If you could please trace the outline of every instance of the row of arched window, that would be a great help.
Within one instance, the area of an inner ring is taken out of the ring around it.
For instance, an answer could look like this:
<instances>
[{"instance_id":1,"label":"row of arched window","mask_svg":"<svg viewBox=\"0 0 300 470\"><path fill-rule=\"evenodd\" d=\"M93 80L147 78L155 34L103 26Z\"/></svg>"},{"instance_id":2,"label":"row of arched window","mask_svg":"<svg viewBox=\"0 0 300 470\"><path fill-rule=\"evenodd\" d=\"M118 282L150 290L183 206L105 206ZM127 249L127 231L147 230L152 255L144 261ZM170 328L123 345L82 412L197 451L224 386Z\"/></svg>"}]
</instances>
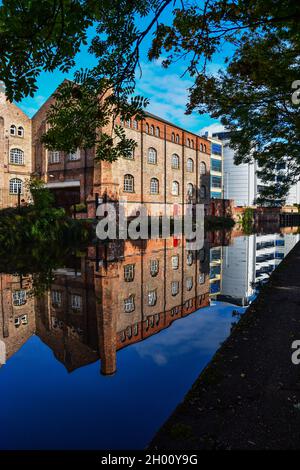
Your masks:
<instances>
[{"instance_id":1,"label":"row of arched window","mask_svg":"<svg viewBox=\"0 0 300 470\"><path fill-rule=\"evenodd\" d=\"M158 137L160 137L160 130L159 126L149 125L147 122L145 125L145 132L150 135ZM120 119L121 125L138 130L139 126L138 125L138 121L134 119L134 120L129 119L125 121L121 119L121 121ZM176 135L173 131L171 135L171 140L173 143L180 144L180 137L178 133ZM190 148L193 149L195 148L194 140L189 138L187 138L185 142L185 145ZM200 143L200 151L206 153L207 149L206 144L204 144Z\"/></svg>"},{"instance_id":2,"label":"row of arched window","mask_svg":"<svg viewBox=\"0 0 300 470\"><path fill-rule=\"evenodd\" d=\"M13 124L10 126L10 135L13 136L24 137L24 128L21 126L17 126Z\"/></svg>"},{"instance_id":3,"label":"row of arched window","mask_svg":"<svg viewBox=\"0 0 300 470\"><path fill-rule=\"evenodd\" d=\"M147 160L149 164L157 164L157 152L155 148L151 147L148 150L148 156ZM180 167L180 159L179 155L175 154L173 154L171 158L171 165L172 169L179 169ZM186 170L189 172L194 172L194 161L192 158L188 158L187 161L186 166ZM206 166L205 162L200 162L200 173L201 175L205 175L207 170L206 171ZM130 154L130 159L134 158L134 154Z\"/></svg>"},{"instance_id":4,"label":"row of arched window","mask_svg":"<svg viewBox=\"0 0 300 470\"><path fill-rule=\"evenodd\" d=\"M123 188L124 192L134 192L134 176L129 174L124 175ZM159 194L159 180L154 177L150 179L150 194ZM180 185L178 181L173 181L172 184L171 191L172 195L177 196L180 194ZM191 197L195 195L195 186L191 183L187 183L187 195ZM205 185L201 185L199 194L201 199L205 199L207 193Z\"/></svg>"}]
</instances>

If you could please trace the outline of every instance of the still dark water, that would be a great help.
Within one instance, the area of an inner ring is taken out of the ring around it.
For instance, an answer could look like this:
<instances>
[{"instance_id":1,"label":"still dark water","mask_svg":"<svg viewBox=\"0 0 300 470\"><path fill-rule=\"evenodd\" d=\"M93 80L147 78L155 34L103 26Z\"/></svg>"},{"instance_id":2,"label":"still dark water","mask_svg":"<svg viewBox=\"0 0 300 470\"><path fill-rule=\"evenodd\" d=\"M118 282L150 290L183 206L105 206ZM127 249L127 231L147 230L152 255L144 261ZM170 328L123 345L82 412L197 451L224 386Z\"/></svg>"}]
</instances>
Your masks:
<instances>
[{"instance_id":1,"label":"still dark water","mask_svg":"<svg viewBox=\"0 0 300 470\"><path fill-rule=\"evenodd\" d=\"M209 235L202 250L198 252L188 252L183 241L171 238L167 240L152 240L146 243L130 242L89 247L84 251L62 260L61 266L57 268L50 288L41 289L45 284L45 276L38 272L23 274L1 273L0 357L3 364L0 368L0 449L143 449L185 395L220 345L230 333L231 327L255 296L259 287L299 239L299 235L290 233L262 235L238 236L218 232Z\"/></svg>"}]
</instances>

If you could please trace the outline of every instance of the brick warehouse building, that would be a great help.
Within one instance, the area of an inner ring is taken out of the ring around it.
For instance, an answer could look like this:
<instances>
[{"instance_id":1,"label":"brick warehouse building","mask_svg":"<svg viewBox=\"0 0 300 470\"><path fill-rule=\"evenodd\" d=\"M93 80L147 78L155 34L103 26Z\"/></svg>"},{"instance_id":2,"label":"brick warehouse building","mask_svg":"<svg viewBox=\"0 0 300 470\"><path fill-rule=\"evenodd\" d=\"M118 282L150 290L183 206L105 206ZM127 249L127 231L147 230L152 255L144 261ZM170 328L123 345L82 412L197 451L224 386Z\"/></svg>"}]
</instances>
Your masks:
<instances>
[{"instance_id":1,"label":"brick warehouse building","mask_svg":"<svg viewBox=\"0 0 300 470\"><path fill-rule=\"evenodd\" d=\"M208 212L210 197L210 142L207 138L198 136L149 113L141 123L133 119L127 123L117 122L125 127L127 136L134 139L138 144L130 159L121 158L112 163L94 160L94 149L87 150L79 149L75 152L66 154L58 151L48 151L41 143L40 138L47 129L46 114L53 100L52 96L44 103L31 120L18 107L6 101L3 89L0 93L0 159L1 163L0 182L1 196L0 207L15 206L18 201L18 190L21 189L21 198L27 202L29 196L26 192L25 183L32 173L40 177L45 181L47 187L53 191L58 205L68 208L75 203L86 203L89 217L95 216L97 204L103 200L124 200L128 202L129 213L141 204L146 204L148 212L158 210L157 214L162 215L165 208L159 206L165 204L167 215L181 215L183 204L201 202Z\"/></svg>"},{"instance_id":2,"label":"brick warehouse building","mask_svg":"<svg viewBox=\"0 0 300 470\"><path fill-rule=\"evenodd\" d=\"M141 123L133 119L125 123L118 121L125 128L127 136L138 143L130 159L121 158L112 163L103 161L94 162L94 150L85 151L78 149L76 153L50 152L40 142L40 137L47 130L46 114L54 98L50 97L32 119L32 150L35 170L45 181L47 187L54 191L60 205L83 202L87 203L89 216L94 217L98 202L102 200L126 200L129 208L128 212L142 204L146 205L149 213L161 204L166 204L168 215L181 214L183 204L190 202L202 202L208 211L210 196L210 143L208 139L200 137L149 113ZM163 208L158 208L158 215L162 215Z\"/></svg>"}]
</instances>

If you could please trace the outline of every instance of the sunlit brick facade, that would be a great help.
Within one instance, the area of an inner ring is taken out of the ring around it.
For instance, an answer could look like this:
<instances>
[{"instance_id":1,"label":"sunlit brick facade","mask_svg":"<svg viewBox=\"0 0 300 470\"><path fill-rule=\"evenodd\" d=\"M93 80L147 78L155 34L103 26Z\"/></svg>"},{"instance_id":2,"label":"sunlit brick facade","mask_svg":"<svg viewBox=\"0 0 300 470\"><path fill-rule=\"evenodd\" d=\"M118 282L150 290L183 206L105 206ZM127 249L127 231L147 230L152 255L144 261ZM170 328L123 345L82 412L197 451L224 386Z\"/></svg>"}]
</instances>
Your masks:
<instances>
[{"instance_id":1,"label":"sunlit brick facade","mask_svg":"<svg viewBox=\"0 0 300 470\"><path fill-rule=\"evenodd\" d=\"M24 114L16 105L7 101L3 90L0 89L0 208L13 207L17 205L19 200L27 201L29 196L26 186L26 182L29 178L32 171L31 126L31 119Z\"/></svg>"}]
</instances>

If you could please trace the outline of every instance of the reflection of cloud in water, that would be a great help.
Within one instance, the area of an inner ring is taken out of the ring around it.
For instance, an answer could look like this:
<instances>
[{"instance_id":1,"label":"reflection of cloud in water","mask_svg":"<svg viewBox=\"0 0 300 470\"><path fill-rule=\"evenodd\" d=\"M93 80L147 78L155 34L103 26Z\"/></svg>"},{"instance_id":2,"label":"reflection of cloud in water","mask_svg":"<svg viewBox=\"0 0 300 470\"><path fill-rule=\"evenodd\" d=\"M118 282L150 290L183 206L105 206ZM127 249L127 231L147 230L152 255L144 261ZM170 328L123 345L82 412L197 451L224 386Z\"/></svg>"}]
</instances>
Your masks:
<instances>
[{"instance_id":1,"label":"reflection of cloud in water","mask_svg":"<svg viewBox=\"0 0 300 470\"><path fill-rule=\"evenodd\" d=\"M149 338L145 341L136 344L132 346L141 357L151 357L155 364L162 366L168 363L171 359L197 351L203 354L212 354L226 338L230 332L231 324L237 319L232 317L232 311L235 310L241 312L245 311L245 309L221 302L214 302L210 307L201 309L187 317L176 321L167 329Z\"/></svg>"}]
</instances>

